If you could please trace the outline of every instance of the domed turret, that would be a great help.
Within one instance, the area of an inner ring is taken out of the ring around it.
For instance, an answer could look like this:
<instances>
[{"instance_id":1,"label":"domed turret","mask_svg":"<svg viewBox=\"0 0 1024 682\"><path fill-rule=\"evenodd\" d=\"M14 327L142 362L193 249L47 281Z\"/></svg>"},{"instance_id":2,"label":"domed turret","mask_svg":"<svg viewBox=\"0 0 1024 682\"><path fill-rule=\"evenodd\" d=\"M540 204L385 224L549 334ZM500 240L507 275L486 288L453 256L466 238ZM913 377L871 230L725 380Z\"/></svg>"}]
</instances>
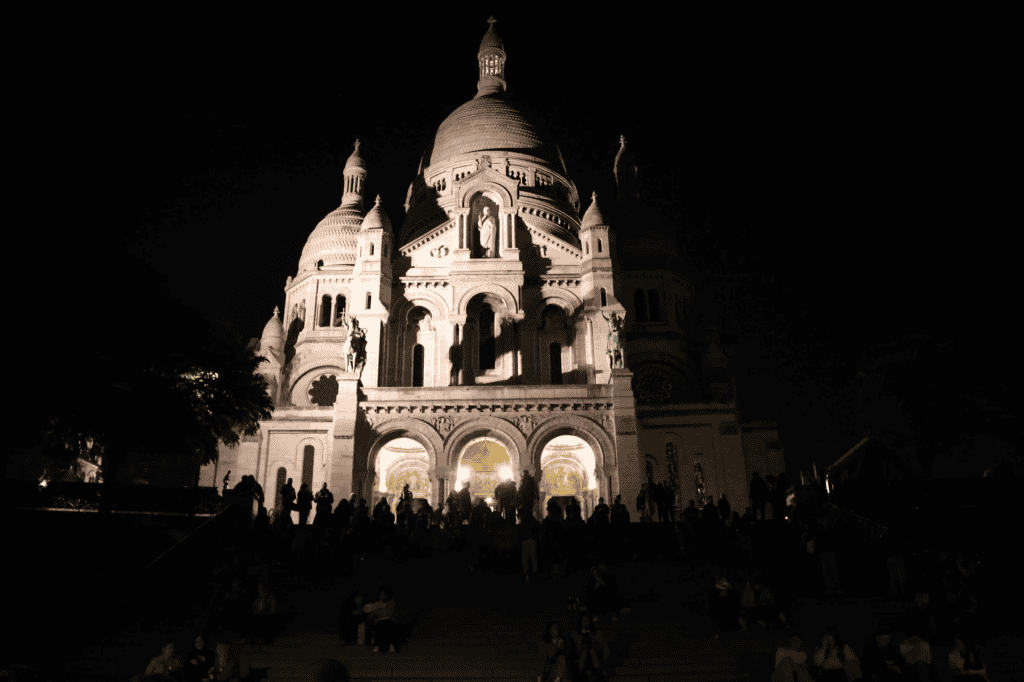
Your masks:
<instances>
[{"instance_id":1,"label":"domed turret","mask_svg":"<svg viewBox=\"0 0 1024 682\"><path fill-rule=\"evenodd\" d=\"M506 82L504 78L504 70L505 54L502 41L494 29L495 20L492 15L488 20L489 28L481 42L478 54L479 70L478 92L477 97L506 91Z\"/></svg>"},{"instance_id":2,"label":"domed turret","mask_svg":"<svg viewBox=\"0 0 1024 682\"><path fill-rule=\"evenodd\" d=\"M621 202L626 200L639 198L638 168L635 157L626 145L626 140L624 136L620 136L620 148L616 155L613 169L618 191L617 201Z\"/></svg>"},{"instance_id":3,"label":"domed turret","mask_svg":"<svg viewBox=\"0 0 1024 682\"><path fill-rule=\"evenodd\" d=\"M280 361L284 346L285 336L282 321L279 315L279 308L275 306L272 316L265 326L260 341L260 354L269 359Z\"/></svg>"},{"instance_id":4,"label":"domed turret","mask_svg":"<svg viewBox=\"0 0 1024 682\"><path fill-rule=\"evenodd\" d=\"M592 203L587 209L582 219L581 232L597 226L605 226L608 224L598 204L597 200L596 191L592 195Z\"/></svg>"},{"instance_id":5,"label":"domed turret","mask_svg":"<svg viewBox=\"0 0 1024 682\"><path fill-rule=\"evenodd\" d=\"M362 223L362 231L366 231L374 229L380 229L388 232L392 232L392 226L390 220L381 205L381 199L379 194L376 199L375 204L366 215Z\"/></svg>"},{"instance_id":6,"label":"domed turret","mask_svg":"<svg viewBox=\"0 0 1024 682\"><path fill-rule=\"evenodd\" d=\"M355 265L358 247L357 236L363 220L363 190L366 174L366 163L360 152L360 141L356 140L353 153L349 156L344 169L344 192L340 206L325 217L311 233L304 247L300 259L299 272L314 270L322 266Z\"/></svg>"}]
</instances>

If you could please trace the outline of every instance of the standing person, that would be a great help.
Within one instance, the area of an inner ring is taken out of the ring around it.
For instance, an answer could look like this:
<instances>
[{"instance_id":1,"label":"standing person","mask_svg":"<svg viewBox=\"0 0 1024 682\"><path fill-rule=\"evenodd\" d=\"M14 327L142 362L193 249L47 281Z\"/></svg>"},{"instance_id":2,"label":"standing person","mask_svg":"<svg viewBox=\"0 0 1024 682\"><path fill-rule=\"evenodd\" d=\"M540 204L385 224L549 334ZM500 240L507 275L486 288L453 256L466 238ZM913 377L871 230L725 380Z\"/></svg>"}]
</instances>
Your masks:
<instances>
[{"instance_id":1,"label":"standing person","mask_svg":"<svg viewBox=\"0 0 1024 682\"><path fill-rule=\"evenodd\" d=\"M280 498L282 509L285 513L289 513L294 507L296 496L295 488L292 485L292 479L288 478L286 483L281 487L280 494Z\"/></svg>"},{"instance_id":2,"label":"standing person","mask_svg":"<svg viewBox=\"0 0 1024 682\"><path fill-rule=\"evenodd\" d=\"M457 495L457 501L460 525L465 523L470 519L472 512L472 496L470 490L470 481L465 481Z\"/></svg>"},{"instance_id":3,"label":"standing person","mask_svg":"<svg viewBox=\"0 0 1024 682\"><path fill-rule=\"evenodd\" d=\"M326 480L314 498L316 505L316 514L314 518L314 528L323 531L325 526L329 521L333 508L334 496L328 489Z\"/></svg>"},{"instance_id":4,"label":"standing person","mask_svg":"<svg viewBox=\"0 0 1024 682\"><path fill-rule=\"evenodd\" d=\"M720 517L724 520L731 518L731 506L726 497L726 495L723 491L717 505Z\"/></svg>"},{"instance_id":5,"label":"standing person","mask_svg":"<svg viewBox=\"0 0 1024 682\"><path fill-rule=\"evenodd\" d=\"M605 527L610 523L610 510L603 497L599 497L599 502L596 506L589 520L590 521L600 526Z\"/></svg>"},{"instance_id":6,"label":"standing person","mask_svg":"<svg viewBox=\"0 0 1024 682\"><path fill-rule=\"evenodd\" d=\"M265 508L265 498L263 489L254 476L250 476L253 488L254 494L260 508Z\"/></svg>"},{"instance_id":7,"label":"standing person","mask_svg":"<svg viewBox=\"0 0 1024 682\"><path fill-rule=\"evenodd\" d=\"M299 525L304 527L307 523L309 514L312 508L313 496L308 488L308 484L303 482L297 495L297 502L296 506L299 516Z\"/></svg>"},{"instance_id":8,"label":"standing person","mask_svg":"<svg viewBox=\"0 0 1024 682\"><path fill-rule=\"evenodd\" d=\"M764 480L760 477L759 472L755 471L752 476L749 488L749 496L752 509L759 520L764 520L765 505L768 500L769 492L767 485Z\"/></svg>"},{"instance_id":9,"label":"standing person","mask_svg":"<svg viewBox=\"0 0 1024 682\"><path fill-rule=\"evenodd\" d=\"M527 514L531 516L535 514L535 506L539 496L539 489L537 483L528 470L523 469L522 476L518 492L518 507L520 519Z\"/></svg>"},{"instance_id":10,"label":"standing person","mask_svg":"<svg viewBox=\"0 0 1024 682\"><path fill-rule=\"evenodd\" d=\"M535 517L531 514L526 514L521 517L519 525L519 536L522 546L522 568L526 582L530 583L530 577L538 574L538 553L537 540L539 533L539 525Z\"/></svg>"},{"instance_id":11,"label":"standing person","mask_svg":"<svg viewBox=\"0 0 1024 682\"><path fill-rule=\"evenodd\" d=\"M621 500L622 496L619 493L615 498L611 511L611 523L616 525L621 524L626 524L630 523L630 513Z\"/></svg>"}]
</instances>

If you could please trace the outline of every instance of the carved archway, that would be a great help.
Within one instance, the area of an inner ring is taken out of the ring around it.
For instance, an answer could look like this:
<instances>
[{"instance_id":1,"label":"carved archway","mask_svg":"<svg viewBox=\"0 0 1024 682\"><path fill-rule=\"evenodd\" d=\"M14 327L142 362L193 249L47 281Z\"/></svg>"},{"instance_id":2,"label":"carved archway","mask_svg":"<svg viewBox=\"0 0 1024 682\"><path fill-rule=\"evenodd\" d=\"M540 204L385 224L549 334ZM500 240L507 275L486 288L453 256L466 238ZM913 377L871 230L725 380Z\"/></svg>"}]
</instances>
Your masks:
<instances>
[{"instance_id":1,"label":"carved archway","mask_svg":"<svg viewBox=\"0 0 1024 682\"><path fill-rule=\"evenodd\" d=\"M504 317L508 317L520 312L514 295L507 289L499 284L491 283L483 283L470 288L462 294L456 305L455 314L460 315L465 315L469 304L475 297L481 294L491 294L500 304L501 310L494 311Z\"/></svg>"},{"instance_id":2,"label":"carved archway","mask_svg":"<svg viewBox=\"0 0 1024 682\"><path fill-rule=\"evenodd\" d=\"M528 463L523 466L534 472L539 471L544 447L550 440L560 435L574 435L585 441L593 450L597 467L602 468L614 468L617 460L615 454L614 443L607 431L595 421L572 414L561 414L539 424L528 438L525 450L528 454Z\"/></svg>"},{"instance_id":3,"label":"carved archway","mask_svg":"<svg viewBox=\"0 0 1024 682\"><path fill-rule=\"evenodd\" d=\"M373 479L376 468L377 458L382 448L397 438L409 438L419 443L426 450L428 461L428 473L436 470L441 455L444 451L444 443L438 431L423 421L409 417L401 417L372 426L373 432L369 440L369 445L361 455L357 455L357 463L362 469L354 472L356 478L361 478L363 482L360 494L369 501L373 495ZM373 421L373 415L368 415L368 420Z\"/></svg>"}]
</instances>

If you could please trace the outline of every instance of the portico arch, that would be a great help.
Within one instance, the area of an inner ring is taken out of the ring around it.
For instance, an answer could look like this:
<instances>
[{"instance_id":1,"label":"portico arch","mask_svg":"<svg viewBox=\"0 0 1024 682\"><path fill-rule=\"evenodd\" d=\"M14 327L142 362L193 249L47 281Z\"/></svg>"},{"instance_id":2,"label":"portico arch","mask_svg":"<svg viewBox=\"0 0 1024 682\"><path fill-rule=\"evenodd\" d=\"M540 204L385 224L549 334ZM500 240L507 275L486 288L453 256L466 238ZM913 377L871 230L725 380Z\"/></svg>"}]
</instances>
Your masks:
<instances>
[{"instance_id":1,"label":"portico arch","mask_svg":"<svg viewBox=\"0 0 1024 682\"><path fill-rule=\"evenodd\" d=\"M514 470L521 475L523 464L523 454L527 448L526 439L517 428L505 420L487 415L480 415L457 426L446 439L444 449L444 463L453 471L458 465L458 459L463 448L473 439L483 437L491 437L504 445L508 452Z\"/></svg>"},{"instance_id":2,"label":"portico arch","mask_svg":"<svg viewBox=\"0 0 1024 682\"><path fill-rule=\"evenodd\" d=\"M594 454L599 495L605 497L606 501L610 501L612 491L609 487L609 477L615 472L617 459L615 455L614 443L605 429L592 420L572 414L566 414L554 417L540 424L531 434L527 441L526 450L528 461L523 467L531 470L535 478L540 479L541 459L545 446L554 438L564 435L576 436L589 445Z\"/></svg>"},{"instance_id":3,"label":"portico arch","mask_svg":"<svg viewBox=\"0 0 1024 682\"><path fill-rule=\"evenodd\" d=\"M502 317L508 317L520 311L514 296L509 290L499 284L491 283L482 283L469 289L461 296L456 305L455 314L460 315L465 315L470 302L475 297L481 294L490 294L492 299L499 303L500 310L495 310L496 314L500 312Z\"/></svg>"},{"instance_id":4,"label":"portico arch","mask_svg":"<svg viewBox=\"0 0 1024 682\"><path fill-rule=\"evenodd\" d=\"M423 446L428 458L428 471L433 471L437 468L439 457L444 451L444 443L436 430L421 420L406 417L388 421L374 428L374 432L368 448L359 460L363 466L363 471L356 474L364 480L360 488L360 495L370 501L373 497L373 478L378 455L383 447L397 438L409 438ZM433 498L437 495L436 486L431 486ZM432 499L430 503L435 504L436 500Z\"/></svg>"}]
</instances>

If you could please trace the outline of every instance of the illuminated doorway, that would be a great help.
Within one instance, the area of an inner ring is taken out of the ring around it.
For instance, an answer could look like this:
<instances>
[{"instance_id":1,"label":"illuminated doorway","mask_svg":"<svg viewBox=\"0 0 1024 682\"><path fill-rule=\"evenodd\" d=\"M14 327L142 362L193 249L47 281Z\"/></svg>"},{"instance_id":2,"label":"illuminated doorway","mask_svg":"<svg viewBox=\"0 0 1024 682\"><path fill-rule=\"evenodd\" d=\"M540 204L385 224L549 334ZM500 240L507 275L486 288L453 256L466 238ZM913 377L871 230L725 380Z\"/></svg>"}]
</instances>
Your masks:
<instances>
[{"instance_id":1,"label":"illuminated doorway","mask_svg":"<svg viewBox=\"0 0 1024 682\"><path fill-rule=\"evenodd\" d=\"M452 490L458 492L467 480L470 484L470 492L473 500L483 499L492 507L496 488L499 483L513 479L514 475L511 458L505 446L494 438L482 437L471 440L460 453L456 477Z\"/></svg>"},{"instance_id":2,"label":"illuminated doorway","mask_svg":"<svg viewBox=\"0 0 1024 682\"><path fill-rule=\"evenodd\" d=\"M559 498L558 503L564 508L565 498L574 497L580 505L583 519L587 519L596 504L599 495L598 478L596 474L596 458L593 450L587 442L577 436L569 435L561 435L552 439L545 445L541 455L542 476L539 485L542 505L540 513L545 514L548 501L553 498Z\"/></svg>"},{"instance_id":3,"label":"illuminated doorway","mask_svg":"<svg viewBox=\"0 0 1024 682\"><path fill-rule=\"evenodd\" d=\"M414 500L419 499L425 502L430 499L431 487L429 472L429 457L424 447L414 439L400 437L390 441L381 448L377 454L374 469L374 477L372 495L372 501L368 499L368 505L372 508L382 496L386 498L393 512L405 484L409 485Z\"/></svg>"}]
</instances>

